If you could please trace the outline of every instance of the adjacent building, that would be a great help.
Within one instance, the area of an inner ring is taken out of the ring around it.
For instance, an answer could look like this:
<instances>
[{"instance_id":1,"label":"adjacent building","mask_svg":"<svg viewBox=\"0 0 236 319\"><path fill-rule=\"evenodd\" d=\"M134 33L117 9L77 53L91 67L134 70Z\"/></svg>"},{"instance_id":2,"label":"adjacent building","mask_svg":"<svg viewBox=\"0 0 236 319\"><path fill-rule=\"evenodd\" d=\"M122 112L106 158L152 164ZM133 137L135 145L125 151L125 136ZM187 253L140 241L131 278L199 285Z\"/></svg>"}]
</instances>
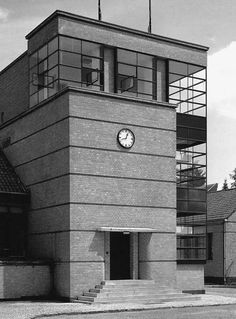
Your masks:
<instances>
[{"instance_id":1,"label":"adjacent building","mask_svg":"<svg viewBox=\"0 0 236 319\"><path fill-rule=\"evenodd\" d=\"M18 273L30 271L36 285L29 290L31 295L54 294L63 298L72 299L103 280L142 279L154 279L160 286L177 287L184 291L202 291L204 287L204 275L203 270L206 257L206 79L207 47L164 37L60 11L56 11L26 36L29 49L0 73L0 111L1 115L0 136L2 149L30 196L26 214L18 214L11 224L17 223L21 215L25 226L21 253L17 257L8 246L8 240L1 244L2 273L13 267L12 277L19 287L17 294L6 288L6 280L1 276L2 298L30 295L27 291L22 292L27 279L23 284ZM14 205L14 197L6 205ZM36 263L39 271L32 273Z\"/></svg>"},{"instance_id":2,"label":"adjacent building","mask_svg":"<svg viewBox=\"0 0 236 319\"><path fill-rule=\"evenodd\" d=\"M206 282L211 283L228 284L235 283L236 279L236 243L235 239L236 229L236 188L233 189L209 192L207 202L208 206L207 219L207 233L208 243L207 260L205 268L205 272Z\"/></svg>"}]
</instances>

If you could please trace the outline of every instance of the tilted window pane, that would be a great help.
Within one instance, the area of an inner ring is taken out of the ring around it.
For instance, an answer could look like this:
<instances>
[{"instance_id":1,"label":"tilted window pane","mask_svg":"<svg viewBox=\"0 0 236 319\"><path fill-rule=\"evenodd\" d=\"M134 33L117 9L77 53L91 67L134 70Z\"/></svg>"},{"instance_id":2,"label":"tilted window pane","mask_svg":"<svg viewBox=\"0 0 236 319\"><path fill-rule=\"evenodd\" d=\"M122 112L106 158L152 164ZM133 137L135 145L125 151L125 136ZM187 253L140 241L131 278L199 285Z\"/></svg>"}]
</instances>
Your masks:
<instances>
[{"instance_id":1,"label":"tilted window pane","mask_svg":"<svg viewBox=\"0 0 236 319\"><path fill-rule=\"evenodd\" d=\"M58 66L55 67L49 71L48 72L48 81L49 83L55 81L57 78L58 80Z\"/></svg>"},{"instance_id":2,"label":"tilted window pane","mask_svg":"<svg viewBox=\"0 0 236 319\"><path fill-rule=\"evenodd\" d=\"M82 71L82 82L87 84L87 86L95 84L99 85L100 83L100 72L91 69L83 68Z\"/></svg>"},{"instance_id":3,"label":"tilted window pane","mask_svg":"<svg viewBox=\"0 0 236 319\"><path fill-rule=\"evenodd\" d=\"M136 78L133 77L128 75L126 76L118 75L117 79L117 83L118 93L129 92L136 92L137 90L137 82Z\"/></svg>"},{"instance_id":4,"label":"tilted window pane","mask_svg":"<svg viewBox=\"0 0 236 319\"><path fill-rule=\"evenodd\" d=\"M48 92L48 96L51 96L58 92L59 88L58 81L55 81L49 85Z\"/></svg>"}]
</instances>

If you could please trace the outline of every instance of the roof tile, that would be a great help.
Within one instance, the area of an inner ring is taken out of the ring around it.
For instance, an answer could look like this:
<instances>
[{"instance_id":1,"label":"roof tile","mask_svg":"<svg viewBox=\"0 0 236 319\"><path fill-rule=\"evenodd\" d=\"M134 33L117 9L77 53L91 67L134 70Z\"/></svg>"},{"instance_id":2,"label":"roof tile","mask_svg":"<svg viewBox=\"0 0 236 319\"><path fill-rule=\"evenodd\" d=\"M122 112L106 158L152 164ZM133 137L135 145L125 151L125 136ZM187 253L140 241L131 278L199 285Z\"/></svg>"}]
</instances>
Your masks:
<instances>
[{"instance_id":1,"label":"roof tile","mask_svg":"<svg viewBox=\"0 0 236 319\"><path fill-rule=\"evenodd\" d=\"M16 173L14 169L8 160L4 153L2 149L0 149L0 192L9 193L28 193L28 191Z\"/></svg>"},{"instance_id":2,"label":"roof tile","mask_svg":"<svg viewBox=\"0 0 236 319\"><path fill-rule=\"evenodd\" d=\"M231 213L235 210L236 210L236 188L233 188L233 189L217 191L218 192L209 192L207 195L207 216L208 220L215 220L228 218Z\"/></svg>"}]
</instances>

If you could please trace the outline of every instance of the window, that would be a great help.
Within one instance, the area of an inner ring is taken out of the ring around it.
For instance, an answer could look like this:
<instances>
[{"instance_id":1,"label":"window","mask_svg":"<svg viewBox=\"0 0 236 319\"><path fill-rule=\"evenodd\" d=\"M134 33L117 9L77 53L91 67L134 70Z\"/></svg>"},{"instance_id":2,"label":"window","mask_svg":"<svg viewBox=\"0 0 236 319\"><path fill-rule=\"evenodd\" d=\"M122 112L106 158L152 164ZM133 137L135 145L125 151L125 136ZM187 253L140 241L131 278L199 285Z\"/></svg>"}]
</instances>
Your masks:
<instances>
[{"instance_id":1,"label":"window","mask_svg":"<svg viewBox=\"0 0 236 319\"><path fill-rule=\"evenodd\" d=\"M194 261L199 260L205 260L206 256L205 236L201 234L185 234L179 235L178 233L177 240L177 255L178 261L183 261L190 260Z\"/></svg>"},{"instance_id":2,"label":"window","mask_svg":"<svg viewBox=\"0 0 236 319\"><path fill-rule=\"evenodd\" d=\"M60 75L60 85L62 88L69 85L74 86L81 87L85 87L90 89L99 90L103 90L103 50L101 45L94 43L77 39L60 36L59 42L60 58L60 62L59 60L60 67L59 71Z\"/></svg>"},{"instance_id":3,"label":"window","mask_svg":"<svg viewBox=\"0 0 236 319\"><path fill-rule=\"evenodd\" d=\"M33 54L30 57L29 65L30 67L30 105L31 107L39 103L50 96L54 94L58 91L58 38L56 37Z\"/></svg>"},{"instance_id":4,"label":"window","mask_svg":"<svg viewBox=\"0 0 236 319\"><path fill-rule=\"evenodd\" d=\"M152 99L155 97L156 87L155 89L156 81L154 74L155 64L155 57L126 50L118 49L117 52L117 72L116 76L117 86L117 93L133 96L144 97L142 98Z\"/></svg>"},{"instance_id":5,"label":"window","mask_svg":"<svg viewBox=\"0 0 236 319\"><path fill-rule=\"evenodd\" d=\"M0 258L20 257L24 256L25 250L25 230L26 222L21 208L14 207L8 208L10 207L0 207L0 221L1 219L0 226Z\"/></svg>"},{"instance_id":6,"label":"window","mask_svg":"<svg viewBox=\"0 0 236 319\"><path fill-rule=\"evenodd\" d=\"M81 87L94 90L115 93L152 100L166 101L166 68L167 62L150 55L123 49L112 48L96 43L66 36L60 35L52 40L35 52L30 57L30 106L34 106L67 86Z\"/></svg>"},{"instance_id":7,"label":"window","mask_svg":"<svg viewBox=\"0 0 236 319\"><path fill-rule=\"evenodd\" d=\"M213 248L211 247L213 247L212 243L213 245L213 233L207 233L207 260L213 260Z\"/></svg>"},{"instance_id":8,"label":"window","mask_svg":"<svg viewBox=\"0 0 236 319\"><path fill-rule=\"evenodd\" d=\"M187 63L170 60L169 63L169 102L178 104L177 112L194 115L205 116L206 114L206 71L205 67L196 65L188 64Z\"/></svg>"}]
</instances>

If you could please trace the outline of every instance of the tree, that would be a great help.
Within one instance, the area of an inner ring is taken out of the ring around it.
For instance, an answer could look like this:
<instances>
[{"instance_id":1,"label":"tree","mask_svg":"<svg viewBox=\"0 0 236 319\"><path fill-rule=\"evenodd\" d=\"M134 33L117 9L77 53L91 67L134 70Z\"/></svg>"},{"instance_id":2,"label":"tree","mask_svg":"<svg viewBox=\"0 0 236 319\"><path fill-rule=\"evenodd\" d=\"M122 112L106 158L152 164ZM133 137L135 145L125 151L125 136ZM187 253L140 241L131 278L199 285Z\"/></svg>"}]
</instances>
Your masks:
<instances>
[{"instance_id":1,"label":"tree","mask_svg":"<svg viewBox=\"0 0 236 319\"><path fill-rule=\"evenodd\" d=\"M228 190L229 189L228 186L227 179L224 179L224 184L223 182L222 190Z\"/></svg>"},{"instance_id":2,"label":"tree","mask_svg":"<svg viewBox=\"0 0 236 319\"><path fill-rule=\"evenodd\" d=\"M231 188L236 188L236 168L234 169L232 174L229 174L231 179L234 181L231 183Z\"/></svg>"}]
</instances>

